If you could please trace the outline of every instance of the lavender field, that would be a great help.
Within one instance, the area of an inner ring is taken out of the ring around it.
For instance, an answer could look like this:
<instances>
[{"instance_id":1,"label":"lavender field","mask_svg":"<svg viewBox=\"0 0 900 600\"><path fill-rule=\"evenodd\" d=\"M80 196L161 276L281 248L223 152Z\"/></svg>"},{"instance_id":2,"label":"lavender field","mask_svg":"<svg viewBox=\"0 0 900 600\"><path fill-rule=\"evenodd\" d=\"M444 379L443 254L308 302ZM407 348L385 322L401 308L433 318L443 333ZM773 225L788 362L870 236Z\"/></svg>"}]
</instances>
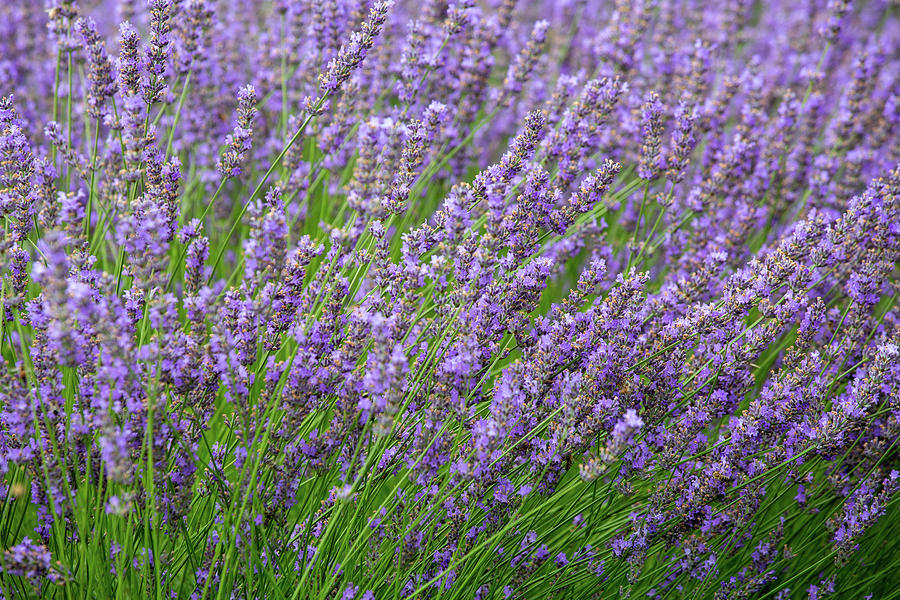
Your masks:
<instances>
[{"instance_id":1,"label":"lavender field","mask_svg":"<svg viewBox=\"0 0 900 600\"><path fill-rule=\"evenodd\" d=\"M900 598L900 6L897 0L134 0L0 0L0 599L263 599L280 600L712 598Z\"/></svg>"}]
</instances>

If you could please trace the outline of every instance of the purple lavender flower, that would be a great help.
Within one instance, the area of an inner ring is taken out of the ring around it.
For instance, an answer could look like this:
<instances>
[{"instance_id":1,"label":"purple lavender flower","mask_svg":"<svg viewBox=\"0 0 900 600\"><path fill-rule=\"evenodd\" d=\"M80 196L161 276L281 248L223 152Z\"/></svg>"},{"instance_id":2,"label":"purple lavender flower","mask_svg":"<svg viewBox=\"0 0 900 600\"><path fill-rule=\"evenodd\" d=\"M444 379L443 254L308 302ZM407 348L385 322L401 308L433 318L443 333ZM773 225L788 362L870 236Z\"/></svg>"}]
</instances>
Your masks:
<instances>
[{"instance_id":1,"label":"purple lavender flower","mask_svg":"<svg viewBox=\"0 0 900 600\"><path fill-rule=\"evenodd\" d=\"M32 185L32 179L34 172L34 156L13 104L11 95L0 99L0 187L0 215L6 217L12 225L11 237L13 241L22 241L31 229L34 210L34 197Z\"/></svg>"},{"instance_id":2,"label":"purple lavender flower","mask_svg":"<svg viewBox=\"0 0 900 600\"><path fill-rule=\"evenodd\" d=\"M96 24L92 19L79 19L75 24L75 28L82 36L90 70L89 76L90 84L87 100L88 104L88 113L95 118L102 119L107 113L107 102L114 94L116 86L112 71L112 62L108 55L104 44L97 31Z\"/></svg>"},{"instance_id":3,"label":"purple lavender flower","mask_svg":"<svg viewBox=\"0 0 900 600\"><path fill-rule=\"evenodd\" d=\"M126 21L119 25L119 41L120 49L117 61L119 92L126 96L134 96L138 94L140 89L140 82L144 66L139 54L140 36L132 24Z\"/></svg>"},{"instance_id":4,"label":"purple lavender flower","mask_svg":"<svg viewBox=\"0 0 900 600\"><path fill-rule=\"evenodd\" d=\"M56 582L61 580L60 574L52 568L50 552L44 546L36 544L27 537L21 542L4 551L5 573L11 575L23 577L30 581L33 586L40 588L45 581Z\"/></svg>"},{"instance_id":5,"label":"purple lavender flower","mask_svg":"<svg viewBox=\"0 0 900 600\"><path fill-rule=\"evenodd\" d=\"M662 125L661 119L664 108L656 92L651 92L641 109L641 128L642 142L639 161L638 174L642 179L651 180L655 178L659 168Z\"/></svg>"},{"instance_id":6,"label":"purple lavender flower","mask_svg":"<svg viewBox=\"0 0 900 600\"><path fill-rule=\"evenodd\" d=\"M393 5L391 0L376 2L372 7L367 18L362 24L360 30L351 33L348 44L342 45L336 56L329 62L324 72L319 75L319 87L324 92L333 92L340 88L343 83L347 81L362 62L372 48L387 18L388 12Z\"/></svg>"},{"instance_id":7,"label":"purple lavender flower","mask_svg":"<svg viewBox=\"0 0 900 600\"><path fill-rule=\"evenodd\" d=\"M237 122L232 133L227 136L225 140L226 148L219 161L217 167L220 173L227 178L240 175L242 165L248 152L252 148L253 122L257 112L256 103L257 98L255 88L251 85L247 85L239 90L237 94L238 103L237 112Z\"/></svg>"},{"instance_id":8,"label":"purple lavender flower","mask_svg":"<svg viewBox=\"0 0 900 600\"><path fill-rule=\"evenodd\" d=\"M681 182L684 176L684 170L694 149L696 142L693 133L694 122L696 117L694 109L683 98L679 103L675 110L674 116L676 124L672 134L670 154L666 157L666 177L673 185Z\"/></svg>"},{"instance_id":9,"label":"purple lavender flower","mask_svg":"<svg viewBox=\"0 0 900 600\"><path fill-rule=\"evenodd\" d=\"M350 2L342 0L154 0L147 2L47 0L45 13L22 1L0 5L0 87L16 92L0 101L0 470L3 592L50 596L86 579L95 590L138 590L157 597L292 596L311 588L321 597L695 597L890 596L895 566L891 516L900 492L900 311L896 302L900 211L897 15L887 1L850 2L494 1ZM115 63L104 47L117 37Z\"/></svg>"},{"instance_id":10,"label":"purple lavender flower","mask_svg":"<svg viewBox=\"0 0 900 600\"><path fill-rule=\"evenodd\" d=\"M170 14L172 6L172 0L149 0L148 4L149 22L149 37L144 60L145 72L145 77L141 82L141 92L145 102L149 105L161 100L167 84L165 78L171 51L171 31Z\"/></svg>"}]
</instances>

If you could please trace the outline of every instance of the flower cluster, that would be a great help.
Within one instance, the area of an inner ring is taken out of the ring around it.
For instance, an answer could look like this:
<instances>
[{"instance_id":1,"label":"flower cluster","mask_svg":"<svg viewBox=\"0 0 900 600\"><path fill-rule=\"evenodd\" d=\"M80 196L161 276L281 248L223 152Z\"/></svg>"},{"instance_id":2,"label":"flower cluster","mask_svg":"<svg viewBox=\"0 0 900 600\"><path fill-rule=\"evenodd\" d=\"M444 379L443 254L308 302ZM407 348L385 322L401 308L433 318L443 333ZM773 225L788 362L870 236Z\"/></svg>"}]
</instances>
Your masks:
<instances>
[{"instance_id":1,"label":"flower cluster","mask_svg":"<svg viewBox=\"0 0 900 600\"><path fill-rule=\"evenodd\" d=\"M891 0L750 2L438 0L246 0L48 1L44 13L25 0L0 3L0 567L4 597L343 598L592 598L892 597L900 540L892 534L900 492L900 144L900 12Z\"/></svg>"}]
</instances>

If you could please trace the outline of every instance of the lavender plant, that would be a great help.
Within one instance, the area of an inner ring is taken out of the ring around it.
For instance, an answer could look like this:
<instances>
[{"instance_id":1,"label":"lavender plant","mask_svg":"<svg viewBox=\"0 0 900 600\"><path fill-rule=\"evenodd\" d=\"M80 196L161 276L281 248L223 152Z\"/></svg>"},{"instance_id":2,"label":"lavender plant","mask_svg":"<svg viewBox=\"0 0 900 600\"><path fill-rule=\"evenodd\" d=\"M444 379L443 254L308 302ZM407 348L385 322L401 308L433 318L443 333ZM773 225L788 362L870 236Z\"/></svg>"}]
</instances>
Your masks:
<instances>
[{"instance_id":1,"label":"lavender plant","mask_svg":"<svg viewBox=\"0 0 900 600\"><path fill-rule=\"evenodd\" d=\"M695 0L456 0L452 1L48 0L42 12L29 0L0 2L0 529L0 594L3 598L380 599L399 598L896 598L900 558L900 309L897 305L900 224L900 9L891 0L706 3Z\"/></svg>"}]
</instances>

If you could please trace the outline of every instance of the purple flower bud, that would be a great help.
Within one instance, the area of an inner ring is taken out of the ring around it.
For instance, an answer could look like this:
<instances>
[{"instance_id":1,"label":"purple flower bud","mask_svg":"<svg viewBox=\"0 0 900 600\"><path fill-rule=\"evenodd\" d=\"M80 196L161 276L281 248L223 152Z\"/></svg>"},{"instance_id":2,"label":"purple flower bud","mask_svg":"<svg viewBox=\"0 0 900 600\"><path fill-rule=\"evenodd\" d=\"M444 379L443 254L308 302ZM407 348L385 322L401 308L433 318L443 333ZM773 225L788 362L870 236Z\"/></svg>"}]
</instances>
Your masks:
<instances>
[{"instance_id":1,"label":"purple flower bud","mask_svg":"<svg viewBox=\"0 0 900 600\"><path fill-rule=\"evenodd\" d=\"M656 92L651 92L641 110L641 128L642 138L640 154L640 162L637 172L640 177L649 181L655 179L659 169L662 126L662 115L664 108Z\"/></svg>"},{"instance_id":2,"label":"purple flower bud","mask_svg":"<svg viewBox=\"0 0 900 600\"><path fill-rule=\"evenodd\" d=\"M238 91L237 123L232 133L227 136L225 142L226 148L221 156L217 166L219 172L226 178L235 177L241 174L241 168L248 152L252 148L253 122L257 112L256 103L257 98L255 87L248 85Z\"/></svg>"},{"instance_id":3,"label":"purple flower bud","mask_svg":"<svg viewBox=\"0 0 900 600\"><path fill-rule=\"evenodd\" d=\"M87 96L88 114L98 119L102 119L107 112L106 103L113 95L116 89L116 85L112 72L112 63L107 53L105 45L97 32L96 25L93 19L79 19L75 24L75 30L82 35L84 50L88 57L89 72L88 76L90 83Z\"/></svg>"},{"instance_id":4,"label":"purple flower bud","mask_svg":"<svg viewBox=\"0 0 900 600\"><path fill-rule=\"evenodd\" d=\"M373 5L367 19L362 23L360 31L351 32L349 41L342 45L338 53L328 64L325 71L319 75L319 88L325 92L333 92L340 88L342 84L348 80L365 58L368 52L372 47L386 20L388 11L394 5L391 0L377 2Z\"/></svg>"},{"instance_id":5,"label":"purple flower bud","mask_svg":"<svg viewBox=\"0 0 900 600\"><path fill-rule=\"evenodd\" d=\"M120 49L117 64L119 76L119 87L120 93L126 96L136 96L140 90L140 82L143 72L143 62L140 57L139 52L140 37L137 31L129 22L125 21L119 25L119 39Z\"/></svg>"},{"instance_id":6,"label":"purple flower bud","mask_svg":"<svg viewBox=\"0 0 900 600\"><path fill-rule=\"evenodd\" d=\"M146 51L145 62L145 77L141 84L142 95L145 101L149 105L161 100L166 87L165 77L171 52L170 34L171 30L170 15L173 0L149 0L148 4L149 20L149 38Z\"/></svg>"}]
</instances>

